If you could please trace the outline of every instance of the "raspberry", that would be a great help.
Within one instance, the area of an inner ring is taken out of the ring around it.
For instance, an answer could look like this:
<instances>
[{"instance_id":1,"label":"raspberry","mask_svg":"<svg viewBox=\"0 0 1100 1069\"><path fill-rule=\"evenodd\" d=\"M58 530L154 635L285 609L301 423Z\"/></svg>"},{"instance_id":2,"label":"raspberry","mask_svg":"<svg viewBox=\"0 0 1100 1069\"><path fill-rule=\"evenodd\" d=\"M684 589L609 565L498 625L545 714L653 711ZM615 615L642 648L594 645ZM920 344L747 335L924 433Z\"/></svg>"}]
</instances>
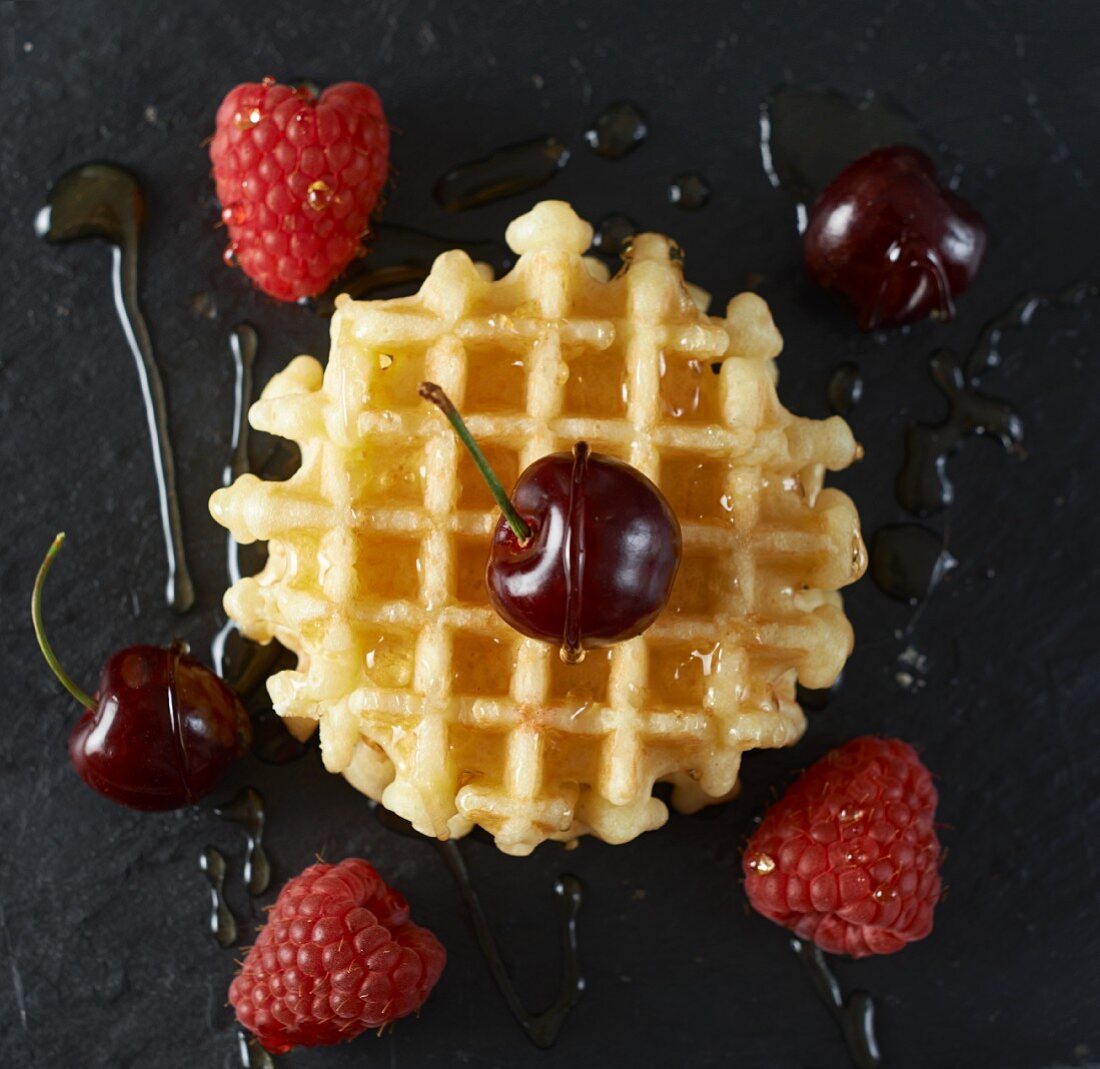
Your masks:
<instances>
[{"instance_id":1,"label":"raspberry","mask_svg":"<svg viewBox=\"0 0 1100 1069\"><path fill-rule=\"evenodd\" d=\"M288 301L320 293L338 276L359 251L388 172L389 133L378 94L369 86L348 82L331 86L314 100L308 90L281 85L268 78L261 83L243 83L229 92L219 107L210 152L217 193L230 239L226 262L236 262L261 289L275 298Z\"/></svg>"},{"instance_id":2,"label":"raspberry","mask_svg":"<svg viewBox=\"0 0 1100 1069\"><path fill-rule=\"evenodd\" d=\"M742 859L749 901L758 912L829 952L856 957L893 953L929 934L941 888L939 869L941 850L933 825L937 796L930 774L910 745L898 740L862 737L836 748L807 770L770 809L747 845Z\"/></svg>"},{"instance_id":3,"label":"raspberry","mask_svg":"<svg viewBox=\"0 0 1100 1069\"><path fill-rule=\"evenodd\" d=\"M310 867L285 885L228 992L239 1021L272 1053L284 1053L295 1046L327 1045L350 1039L419 1009L440 977L447 952L432 933L409 922L409 909L403 897L385 884L373 867L363 859L347 859L335 866L321 863Z\"/></svg>"}]
</instances>

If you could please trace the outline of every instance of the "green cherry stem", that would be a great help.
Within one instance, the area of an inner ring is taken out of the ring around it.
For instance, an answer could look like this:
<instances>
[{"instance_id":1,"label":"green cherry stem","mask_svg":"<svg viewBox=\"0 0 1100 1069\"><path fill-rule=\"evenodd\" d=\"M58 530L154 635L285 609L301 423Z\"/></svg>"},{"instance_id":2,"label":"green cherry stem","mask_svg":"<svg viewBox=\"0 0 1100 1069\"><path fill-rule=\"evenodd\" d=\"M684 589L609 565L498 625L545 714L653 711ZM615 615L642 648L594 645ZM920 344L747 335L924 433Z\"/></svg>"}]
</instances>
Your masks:
<instances>
[{"instance_id":1,"label":"green cherry stem","mask_svg":"<svg viewBox=\"0 0 1100 1069\"><path fill-rule=\"evenodd\" d=\"M65 688L84 709L95 709L96 701L76 685L60 665L46 636L42 619L41 596L45 579L53 563L65 540L64 532L56 535L39 568L32 591L31 608L34 631L43 656L56 677Z\"/></svg>"},{"instance_id":2,"label":"green cherry stem","mask_svg":"<svg viewBox=\"0 0 1100 1069\"><path fill-rule=\"evenodd\" d=\"M431 382L421 382L418 391L421 397L438 407L451 424L460 439L468 450L504 515L506 521L521 544L527 543L532 536L532 530L519 514L508 497L486 458L450 399L441 387Z\"/></svg>"}]
</instances>

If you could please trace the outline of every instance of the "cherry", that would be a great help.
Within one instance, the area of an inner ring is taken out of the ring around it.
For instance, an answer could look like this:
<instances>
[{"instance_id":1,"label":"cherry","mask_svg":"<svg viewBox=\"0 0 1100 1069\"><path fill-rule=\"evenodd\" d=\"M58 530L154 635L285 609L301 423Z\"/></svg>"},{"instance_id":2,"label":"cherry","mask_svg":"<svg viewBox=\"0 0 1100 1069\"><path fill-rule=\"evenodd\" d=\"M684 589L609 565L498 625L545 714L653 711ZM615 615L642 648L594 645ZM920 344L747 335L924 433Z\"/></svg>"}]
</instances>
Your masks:
<instances>
[{"instance_id":1,"label":"cherry","mask_svg":"<svg viewBox=\"0 0 1100 1069\"><path fill-rule=\"evenodd\" d=\"M210 791L234 760L250 747L251 731L248 715L230 688L210 670L190 656L183 642L166 648L147 645L132 646L115 652L103 666L98 690L93 698L80 689L61 668L44 633L41 610L41 593L46 576L66 537L59 533L45 556L35 581L31 604L34 629L43 655L60 682L86 710L69 736L69 755L75 770L89 786L112 800L139 810L167 810L191 804Z\"/></svg>"},{"instance_id":2,"label":"cherry","mask_svg":"<svg viewBox=\"0 0 1100 1069\"><path fill-rule=\"evenodd\" d=\"M679 564L682 540L679 522L662 493L645 475L622 461L592 452L584 441L577 444L571 453L555 453L537 460L521 473L509 500L446 394L435 384L422 383L419 393L441 409L473 456L503 512L493 535L486 571L488 598L501 617L522 634L559 644L563 660L572 663L582 660L585 649L615 643L638 635L652 624L668 600Z\"/></svg>"},{"instance_id":3,"label":"cherry","mask_svg":"<svg viewBox=\"0 0 1100 1069\"><path fill-rule=\"evenodd\" d=\"M915 148L899 145L877 149L851 163L831 182L812 207L803 241L804 260L813 279L824 288L839 291L854 308L859 324L866 329L897 326L931 316L948 319L954 314L954 300L971 284L978 270L985 250L987 235L984 220L972 207L939 183L931 159Z\"/></svg>"}]
</instances>

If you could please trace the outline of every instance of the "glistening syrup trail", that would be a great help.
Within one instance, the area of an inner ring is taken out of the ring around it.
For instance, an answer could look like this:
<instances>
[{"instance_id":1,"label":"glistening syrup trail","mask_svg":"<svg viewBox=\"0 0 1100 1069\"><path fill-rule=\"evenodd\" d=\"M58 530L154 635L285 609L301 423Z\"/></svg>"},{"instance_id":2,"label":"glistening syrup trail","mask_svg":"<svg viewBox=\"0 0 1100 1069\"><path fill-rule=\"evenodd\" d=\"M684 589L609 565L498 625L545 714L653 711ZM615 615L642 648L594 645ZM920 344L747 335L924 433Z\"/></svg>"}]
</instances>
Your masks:
<instances>
[{"instance_id":1,"label":"glistening syrup trail","mask_svg":"<svg viewBox=\"0 0 1100 1069\"><path fill-rule=\"evenodd\" d=\"M230 460L223 472L222 486L227 486L249 469L248 448L249 434L248 411L252 401L253 383L253 368L258 346L258 337L254 327L245 321L230 329L229 344L234 363L235 378L234 389L234 410ZM228 619L212 640L211 649L212 664L216 673L224 677L226 643L231 633L237 630L235 622ZM235 584L241 577L238 544L231 534L226 534L227 572L230 584Z\"/></svg>"},{"instance_id":2,"label":"glistening syrup trail","mask_svg":"<svg viewBox=\"0 0 1100 1069\"><path fill-rule=\"evenodd\" d=\"M237 941L237 926L236 921L224 897L224 884L227 872L227 863L225 857L214 846L206 846L199 858L200 867L206 876L211 888L211 912L209 924L211 932L221 946L228 947Z\"/></svg>"},{"instance_id":3,"label":"glistening syrup trail","mask_svg":"<svg viewBox=\"0 0 1100 1069\"><path fill-rule=\"evenodd\" d=\"M243 637L234 621L228 619L211 641L211 659L215 672L230 684L250 709L253 733L252 753L265 763L284 764L303 756L308 747L293 737L276 714L266 704L265 680L290 656L275 640L263 647ZM233 327L229 336L229 346L234 362L234 406L230 459L223 472L223 485L228 485L250 469L248 412L253 399L253 370L258 350L258 334L251 324L243 322ZM260 473L275 478L287 478L297 466L300 459L296 449L279 440ZM226 551L227 573L230 585L241 579L240 548L231 534L227 534ZM256 696L261 696L265 704L257 705Z\"/></svg>"},{"instance_id":4,"label":"glistening syrup trail","mask_svg":"<svg viewBox=\"0 0 1100 1069\"><path fill-rule=\"evenodd\" d=\"M135 175L114 163L94 162L71 169L54 184L35 222L36 234L53 244L92 237L104 239L112 245L112 289L116 311L137 369L151 444L168 572L166 590L167 602L176 612L187 612L194 604L194 591L186 561L165 393L150 335L138 298L138 269L140 238L145 212L145 196Z\"/></svg>"},{"instance_id":5,"label":"glistening syrup trail","mask_svg":"<svg viewBox=\"0 0 1100 1069\"><path fill-rule=\"evenodd\" d=\"M1072 310L1100 295L1100 283L1086 280L1055 291L1028 291L1016 299L1007 311L987 322L964 364L955 353L943 349L930 357L930 374L947 397L950 406L948 418L939 425L911 424L907 430L904 462L897 481L897 498L906 509L920 516L935 512L954 501L954 490L946 471L947 460L967 436L993 434L1009 452L1019 453L1024 431L1019 417L1008 404L979 392L976 385L981 375L1000 364L1000 345L1006 332L1030 326L1037 311L1046 308Z\"/></svg>"},{"instance_id":6,"label":"glistening syrup trail","mask_svg":"<svg viewBox=\"0 0 1100 1069\"><path fill-rule=\"evenodd\" d=\"M251 786L245 786L228 802L215 808L215 813L221 818L241 825L247 833L248 851L244 869L244 877L250 894L254 896L262 894L270 885L271 869L263 844L266 815L264 800L261 794Z\"/></svg>"},{"instance_id":7,"label":"glistening syrup trail","mask_svg":"<svg viewBox=\"0 0 1100 1069\"><path fill-rule=\"evenodd\" d=\"M486 156L454 167L439 178L432 191L437 203L449 212L459 212L484 205L537 188L547 183L569 162L569 149L555 137L543 137L500 148Z\"/></svg>"},{"instance_id":8,"label":"glistening syrup trail","mask_svg":"<svg viewBox=\"0 0 1100 1069\"><path fill-rule=\"evenodd\" d=\"M510 1010L534 1045L541 1050L552 1047L569 1013L584 991L585 982L580 965L576 923L583 897L583 890L579 880L572 875L562 874L553 887L561 910L564 964L561 990L557 1000L542 1013L533 1014L523 1006L502 958L458 845L452 839L438 844L443 857L457 884L473 925L479 945L488 962L492 975Z\"/></svg>"},{"instance_id":9,"label":"glistening syrup trail","mask_svg":"<svg viewBox=\"0 0 1100 1069\"><path fill-rule=\"evenodd\" d=\"M823 953L814 943L791 937L789 946L799 957L816 992L840 1025L849 1056L856 1069L883 1069L884 1061L879 1049L874 1030L874 1003L871 995L863 991L857 991L844 998L838 982L826 963Z\"/></svg>"},{"instance_id":10,"label":"glistening syrup trail","mask_svg":"<svg viewBox=\"0 0 1100 1069\"><path fill-rule=\"evenodd\" d=\"M496 983L509 1009L533 1044L540 1049L548 1049L553 1046L570 1012L586 988L580 962L577 921L583 898L583 888L576 876L561 874L553 888L560 907L563 944L563 967L560 993L554 1003L541 1013L533 1014L525 1008L510 977L459 847L455 841L430 840L416 831L409 822L393 813L380 804L375 804L375 814L380 823L393 832L423 842L432 842L439 850L458 887L480 947Z\"/></svg>"}]
</instances>

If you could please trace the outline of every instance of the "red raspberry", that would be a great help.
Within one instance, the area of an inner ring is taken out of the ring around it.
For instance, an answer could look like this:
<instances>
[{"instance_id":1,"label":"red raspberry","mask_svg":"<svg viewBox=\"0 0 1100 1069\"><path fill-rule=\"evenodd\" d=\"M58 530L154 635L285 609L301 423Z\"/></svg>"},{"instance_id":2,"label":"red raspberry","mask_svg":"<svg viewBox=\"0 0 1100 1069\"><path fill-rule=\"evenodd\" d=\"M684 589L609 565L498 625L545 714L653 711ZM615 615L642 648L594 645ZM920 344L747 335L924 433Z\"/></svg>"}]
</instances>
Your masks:
<instances>
[{"instance_id":1,"label":"red raspberry","mask_svg":"<svg viewBox=\"0 0 1100 1069\"><path fill-rule=\"evenodd\" d=\"M747 897L758 912L829 952L856 957L893 953L929 934L941 888L939 869L941 850L933 825L937 796L930 774L909 744L896 740L862 737L836 748L807 770L770 809L743 852Z\"/></svg>"},{"instance_id":2,"label":"red raspberry","mask_svg":"<svg viewBox=\"0 0 1100 1069\"><path fill-rule=\"evenodd\" d=\"M369 86L348 82L330 86L315 101L306 89L295 89L268 78L261 83L243 83L229 92L218 109L210 152L217 193L231 242L226 254L227 262L235 262L269 295L287 301L322 292L340 274L359 250L388 172L389 133L378 94Z\"/></svg>"},{"instance_id":3,"label":"red raspberry","mask_svg":"<svg viewBox=\"0 0 1100 1069\"><path fill-rule=\"evenodd\" d=\"M447 952L430 931L410 923L408 905L401 895L386 885L372 866L363 859L347 859L335 866L321 863L311 866L284 886L241 970L229 987L229 999L241 1024L253 1032L268 1051L281 1054L298 1045L327 1045L350 1039L419 1009L440 977Z\"/></svg>"}]
</instances>

